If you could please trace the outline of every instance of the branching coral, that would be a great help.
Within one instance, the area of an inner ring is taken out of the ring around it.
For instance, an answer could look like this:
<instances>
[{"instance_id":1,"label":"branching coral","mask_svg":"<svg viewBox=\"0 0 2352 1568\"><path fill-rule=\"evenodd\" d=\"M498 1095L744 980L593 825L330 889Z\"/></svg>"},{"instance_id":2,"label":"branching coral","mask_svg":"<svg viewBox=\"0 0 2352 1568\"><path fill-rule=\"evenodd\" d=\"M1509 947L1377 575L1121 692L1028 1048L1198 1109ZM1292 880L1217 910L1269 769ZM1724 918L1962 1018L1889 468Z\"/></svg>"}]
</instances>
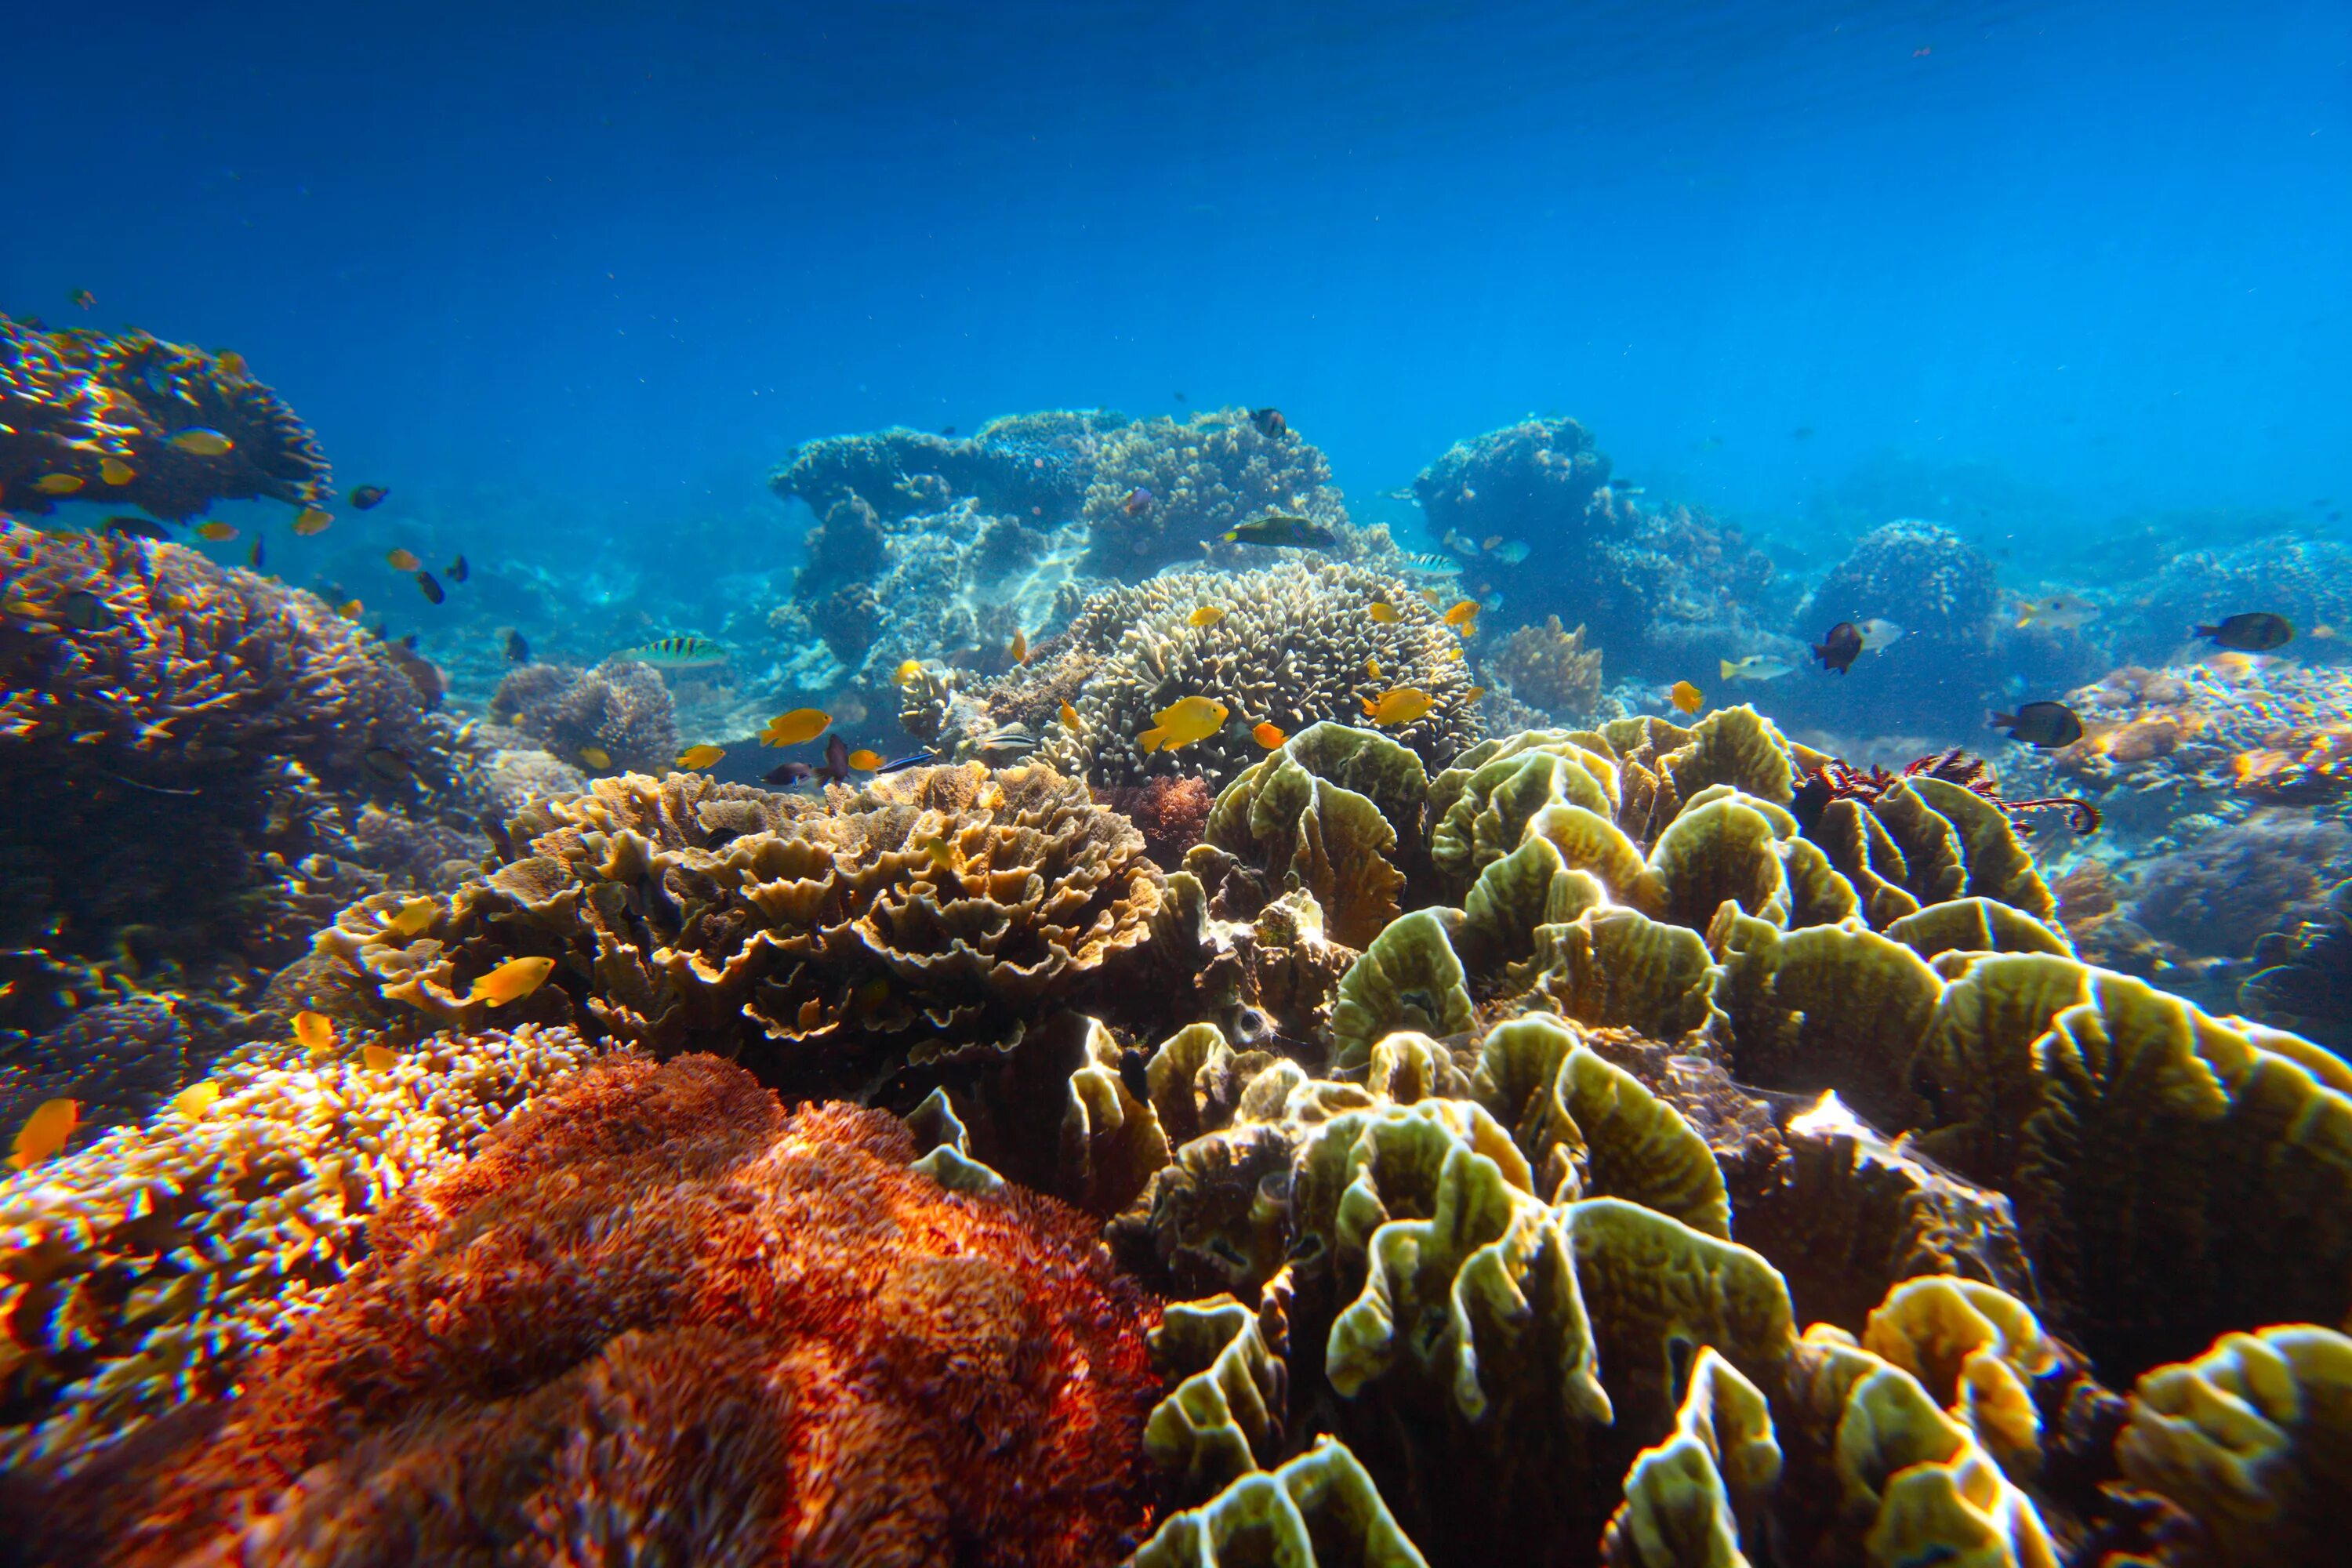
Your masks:
<instances>
[{"instance_id":1,"label":"branching coral","mask_svg":"<svg viewBox=\"0 0 2352 1568\"><path fill-rule=\"evenodd\" d=\"M677 754L679 742L672 698L661 675L647 664L616 656L586 671L565 666L530 664L505 676L490 702L490 715L533 738L568 763L591 766L596 770L667 771ZM599 749L608 760L604 764L583 757L583 747Z\"/></svg>"},{"instance_id":2,"label":"branching coral","mask_svg":"<svg viewBox=\"0 0 2352 1568\"><path fill-rule=\"evenodd\" d=\"M1135 1290L1110 1273L1076 1215L1011 1188L988 1196L952 1193L909 1167L913 1142L890 1117L833 1105L789 1116L745 1072L703 1056L661 1066L633 1060L596 1068L518 1120L482 1153L381 1217L369 1267L269 1354L215 1437L161 1470L114 1563L162 1563L236 1540L268 1539L278 1552L570 1563L621 1552L717 1563L1090 1563L1106 1560L1147 1516L1139 1436L1152 1391L1143 1338L1151 1318Z\"/></svg>"},{"instance_id":3,"label":"branching coral","mask_svg":"<svg viewBox=\"0 0 2352 1568\"><path fill-rule=\"evenodd\" d=\"M117 336L79 329L47 332L0 315L0 499L16 510L46 514L55 502L37 483L50 475L78 479L81 496L143 508L160 518L183 519L203 511L215 500L266 497L296 503L315 502L328 494L331 472L312 437L275 393L247 374L240 362L135 332ZM218 452L187 450L171 438L192 428L226 437L229 446Z\"/></svg>"},{"instance_id":4,"label":"branching coral","mask_svg":"<svg viewBox=\"0 0 2352 1568\"><path fill-rule=\"evenodd\" d=\"M1513 697L1542 710L1555 721L1583 721L1591 718L1599 701L1602 686L1601 649L1585 646L1583 626L1564 632L1559 616L1554 615L1541 626L1520 626L1507 635L1491 658L1487 669Z\"/></svg>"},{"instance_id":5,"label":"branching coral","mask_svg":"<svg viewBox=\"0 0 2352 1568\"><path fill-rule=\"evenodd\" d=\"M1339 494L1329 484L1330 470L1320 451L1285 427L1270 433L1244 408L1227 408L1194 416L1181 424L1163 417L1138 421L1108 436L1101 445L1080 513L1090 531L1087 569L1104 575L1131 579L1171 562L1195 560L1197 547L1241 523L1275 512L1307 516L1328 526L1345 519Z\"/></svg>"}]
</instances>

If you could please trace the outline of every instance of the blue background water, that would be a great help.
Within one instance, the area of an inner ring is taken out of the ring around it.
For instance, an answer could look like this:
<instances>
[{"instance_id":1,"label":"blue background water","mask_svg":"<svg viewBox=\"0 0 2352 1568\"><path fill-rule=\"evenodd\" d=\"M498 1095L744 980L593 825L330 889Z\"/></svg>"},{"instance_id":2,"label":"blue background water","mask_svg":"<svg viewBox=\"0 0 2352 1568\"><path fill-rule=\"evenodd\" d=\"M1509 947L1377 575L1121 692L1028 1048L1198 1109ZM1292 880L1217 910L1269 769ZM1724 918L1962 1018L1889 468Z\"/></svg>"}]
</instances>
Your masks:
<instances>
[{"instance_id":1,"label":"blue background water","mask_svg":"<svg viewBox=\"0 0 2352 1568\"><path fill-rule=\"evenodd\" d=\"M657 540L678 522L739 520L747 559L788 552L793 531L759 481L793 440L898 422L932 427L1035 406L1108 405L1138 413L1272 402L1326 450L1360 513L1456 439L1538 409L1582 417L1625 472L1788 538L1840 495L1860 513L1983 511L2000 530L2093 527L2131 508L2309 506L2351 489L2352 12L2339 3L1960 6L1923 5L1107 5L623 7L259 5L26 8L10 18L0 153L13 221L0 257L0 309L236 347L316 426L346 485L369 479L520 549Z\"/></svg>"}]
</instances>

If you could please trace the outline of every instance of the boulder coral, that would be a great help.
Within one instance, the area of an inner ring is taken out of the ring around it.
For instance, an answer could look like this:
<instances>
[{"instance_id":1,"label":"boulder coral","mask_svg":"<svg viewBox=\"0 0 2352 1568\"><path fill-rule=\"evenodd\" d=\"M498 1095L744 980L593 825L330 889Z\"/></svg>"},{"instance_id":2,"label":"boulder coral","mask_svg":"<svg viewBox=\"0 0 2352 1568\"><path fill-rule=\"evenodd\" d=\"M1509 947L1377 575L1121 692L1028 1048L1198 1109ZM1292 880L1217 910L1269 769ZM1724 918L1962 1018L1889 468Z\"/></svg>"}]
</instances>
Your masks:
<instances>
[{"instance_id":1,"label":"boulder coral","mask_svg":"<svg viewBox=\"0 0 2352 1568\"><path fill-rule=\"evenodd\" d=\"M564 762L599 773L613 769L637 772L667 770L677 754L679 743L673 700L660 673L643 662L615 656L587 670L562 665L530 664L503 677L488 706L493 720L511 726ZM608 760L601 765L583 753L592 746Z\"/></svg>"},{"instance_id":2,"label":"boulder coral","mask_svg":"<svg viewBox=\"0 0 2352 1568\"><path fill-rule=\"evenodd\" d=\"M1571 631L1564 630L1559 617L1554 614L1541 626L1526 626L1512 629L1501 641L1487 663L1487 672L1515 699L1542 711L1552 722L1590 721L1595 714L1602 690L1601 649L1586 646L1583 625Z\"/></svg>"},{"instance_id":3,"label":"boulder coral","mask_svg":"<svg viewBox=\"0 0 2352 1568\"><path fill-rule=\"evenodd\" d=\"M1163 416L1136 421L1105 437L1085 493L1081 515L1089 531L1087 566L1092 574L1117 578L1137 578L1170 563L1196 560L1199 547L1240 524L1273 512L1307 516L1328 527L1345 521L1345 512L1322 452L1285 426L1269 431L1247 409L1234 407L1196 414L1181 423Z\"/></svg>"}]
</instances>

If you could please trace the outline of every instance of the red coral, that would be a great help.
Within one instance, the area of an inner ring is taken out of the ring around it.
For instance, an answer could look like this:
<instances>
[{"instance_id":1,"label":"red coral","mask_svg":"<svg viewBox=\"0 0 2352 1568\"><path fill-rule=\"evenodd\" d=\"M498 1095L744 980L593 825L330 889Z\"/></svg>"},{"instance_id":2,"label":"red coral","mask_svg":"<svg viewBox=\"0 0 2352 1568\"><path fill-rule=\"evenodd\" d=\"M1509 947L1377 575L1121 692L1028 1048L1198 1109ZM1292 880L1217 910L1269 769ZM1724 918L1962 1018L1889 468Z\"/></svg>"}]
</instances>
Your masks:
<instances>
[{"instance_id":1,"label":"red coral","mask_svg":"<svg viewBox=\"0 0 2352 1568\"><path fill-rule=\"evenodd\" d=\"M1154 777L1139 784L1094 788L1095 802L1126 816L1145 837L1148 855L1165 869L1181 867L1186 851L1202 841L1207 817L1213 803L1213 794L1206 778L1190 777Z\"/></svg>"},{"instance_id":2,"label":"red coral","mask_svg":"<svg viewBox=\"0 0 2352 1568\"><path fill-rule=\"evenodd\" d=\"M235 1548L278 1561L575 1563L627 1557L701 1563L1073 1563L1111 1560L1149 1525L1140 1428L1156 1390L1142 1337L1156 1317L1139 1290L1114 1274L1080 1215L1035 1195L961 1196L908 1169L914 1144L895 1118L839 1104L788 1114L746 1072L712 1057L689 1055L657 1068L635 1058L604 1066L513 1122L482 1156L394 1206L374 1227L375 1259L254 1371L220 1431L159 1485L119 1563L161 1563Z\"/></svg>"}]
</instances>

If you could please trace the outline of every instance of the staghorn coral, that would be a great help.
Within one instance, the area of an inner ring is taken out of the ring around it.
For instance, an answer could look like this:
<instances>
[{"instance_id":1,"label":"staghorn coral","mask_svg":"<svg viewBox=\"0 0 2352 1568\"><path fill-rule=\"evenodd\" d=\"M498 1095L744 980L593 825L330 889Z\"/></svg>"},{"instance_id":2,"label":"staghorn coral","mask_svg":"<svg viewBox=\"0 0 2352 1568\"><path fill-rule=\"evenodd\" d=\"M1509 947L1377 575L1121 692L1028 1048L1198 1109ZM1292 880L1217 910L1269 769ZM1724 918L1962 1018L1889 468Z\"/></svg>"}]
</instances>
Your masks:
<instances>
[{"instance_id":1,"label":"staghorn coral","mask_svg":"<svg viewBox=\"0 0 2352 1568\"><path fill-rule=\"evenodd\" d=\"M529 736L567 763L592 766L595 772L667 770L677 754L679 742L672 698L661 675L647 664L616 656L588 670L556 665L527 665L504 677L489 704L490 716ZM583 747L599 748L609 759L609 765L599 765L583 757Z\"/></svg>"},{"instance_id":2,"label":"staghorn coral","mask_svg":"<svg viewBox=\"0 0 2352 1568\"><path fill-rule=\"evenodd\" d=\"M0 500L16 510L46 515L55 503L34 481L53 473L80 479L83 496L142 508L159 517L181 521L205 510L215 500L267 498L299 504L318 502L331 492L331 471L311 434L275 393L223 357L134 331L118 336L79 328L48 331L0 316ZM172 444L171 437L189 428L212 429L231 439L229 449L215 456L190 452ZM100 465L108 458L127 466L133 477L121 486L107 483Z\"/></svg>"},{"instance_id":3,"label":"staghorn coral","mask_svg":"<svg viewBox=\"0 0 2352 1568\"><path fill-rule=\"evenodd\" d=\"M1134 828L1049 769L1032 765L996 773L971 765L919 770L830 792L824 801L715 783L703 774L623 775L525 810L509 827L513 853L495 873L460 888L411 936L383 923L394 900L365 900L319 936L320 953L341 971L346 1006L406 1025L472 1024L487 1012L468 991L477 976L521 953L556 958L552 979L513 1010L623 1039L663 1057L695 1048L739 1058L793 1098L877 1095L907 1108L951 1064L996 1062L1058 1010L1082 1005L1150 934L1163 886Z\"/></svg>"},{"instance_id":4,"label":"staghorn coral","mask_svg":"<svg viewBox=\"0 0 2352 1568\"><path fill-rule=\"evenodd\" d=\"M1130 579L1172 562L1195 560L1197 548L1237 525L1271 512L1307 515L1328 526L1345 521L1345 513L1321 452L1286 428L1269 436L1244 408L1225 408L1195 415L1181 423L1161 416L1138 421L1108 436L1099 447L1080 513L1090 532L1086 569L1097 575Z\"/></svg>"},{"instance_id":5,"label":"staghorn coral","mask_svg":"<svg viewBox=\"0 0 2352 1568\"><path fill-rule=\"evenodd\" d=\"M1599 703L1602 686L1601 649L1584 646L1584 626L1564 632L1559 616L1553 615L1543 626L1528 626L1512 629L1487 660L1487 669L1511 697L1540 710L1552 721L1578 721L1591 719Z\"/></svg>"},{"instance_id":6,"label":"staghorn coral","mask_svg":"<svg viewBox=\"0 0 2352 1568\"><path fill-rule=\"evenodd\" d=\"M151 1470L138 1524L107 1560L127 1567L265 1539L280 1553L570 1563L621 1552L721 1563L1087 1563L1104 1561L1146 1517L1139 1436L1152 1388L1145 1354L1146 1304L1100 1260L1083 1223L1049 1202L1009 1189L986 1196L952 1193L909 1168L913 1142L890 1117L835 1105L789 1115L743 1071L704 1056L659 1066L635 1059L599 1067L514 1121L479 1155L381 1216L370 1265L278 1347L209 1442Z\"/></svg>"},{"instance_id":7,"label":"staghorn coral","mask_svg":"<svg viewBox=\"0 0 2352 1568\"><path fill-rule=\"evenodd\" d=\"M415 1183L472 1152L490 1126L534 1095L553 1089L593 1058L596 1049L569 1031L525 1028L421 1041L381 1071L362 1066L355 1051L318 1061L288 1047L240 1051L215 1070L218 1099L193 1118L172 1107L0 1184L0 1458L60 1473L75 1470L187 1400L227 1392L245 1375L246 1359L317 1306L362 1255L368 1220Z\"/></svg>"}]
</instances>

